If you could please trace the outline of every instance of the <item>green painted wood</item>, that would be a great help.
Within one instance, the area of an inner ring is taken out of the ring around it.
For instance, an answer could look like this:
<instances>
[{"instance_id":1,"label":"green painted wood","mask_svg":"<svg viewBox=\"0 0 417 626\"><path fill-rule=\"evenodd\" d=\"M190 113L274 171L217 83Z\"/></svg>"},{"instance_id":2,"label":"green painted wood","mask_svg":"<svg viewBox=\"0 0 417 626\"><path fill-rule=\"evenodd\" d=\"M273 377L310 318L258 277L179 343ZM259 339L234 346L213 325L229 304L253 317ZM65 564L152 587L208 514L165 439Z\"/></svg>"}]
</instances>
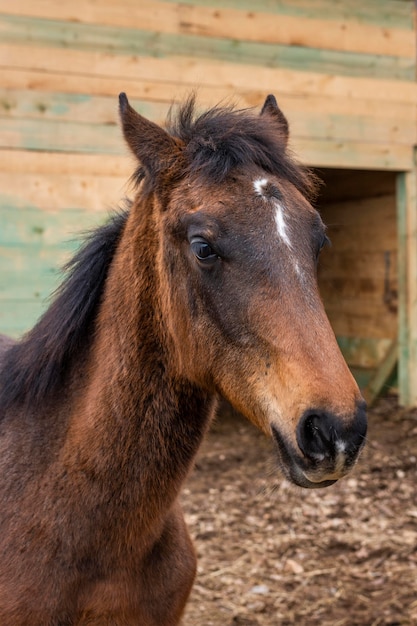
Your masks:
<instances>
[{"instance_id":1,"label":"green painted wood","mask_svg":"<svg viewBox=\"0 0 417 626\"><path fill-rule=\"evenodd\" d=\"M121 132L118 124L86 124L74 122L64 122L57 120L36 119L38 120L5 118L0 118L0 148L9 148L33 150L42 150L63 152L88 153L96 153L120 155L126 155L127 150L121 136Z\"/></svg>"},{"instance_id":2,"label":"green painted wood","mask_svg":"<svg viewBox=\"0 0 417 626\"><path fill-rule=\"evenodd\" d=\"M406 184L407 186L407 173L399 173L397 177L397 221L398 243L398 284L399 298L398 321L398 371L399 393L401 403L405 405L409 405L409 400L411 393L408 367L409 359L409 331L407 287L407 208L408 205Z\"/></svg>"},{"instance_id":3,"label":"green painted wood","mask_svg":"<svg viewBox=\"0 0 417 626\"><path fill-rule=\"evenodd\" d=\"M343 355L348 364L353 367L367 368L371 369L377 367L380 362L384 358L392 343L392 338L377 339L373 338L352 337L338 336L336 338Z\"/></svg>"},{"instance_id":4,"label":"green painted wood","mask_svg":"<svg viewBox=\"0 0 417 626\"><path fill-rule=\"evenodd\" d=\"M100 214L69 210L54 214L30 209L3 209L0 213L0 331L16 336L24 332L30 328L47 305L51 296L64 277L61 268L78 248L86 230L97 226L107 219L107 213Z\"/></svg>"},{"instance_id":5,"label":"green painted wood","mask_svg":"<svg viewBox=\"0 0 417 626\"><path fill-rule=\"evenodd\" d=\"M0 201L0 246L6 247L31 246L46 246L63 244L69 249L73 248L81 238L83 233L103 223L108 218L108 212L96 213L74 209L64 209L54 213L33 208L21 208L17 209L13 206L2 206Z\"/></svg>"},{"instance_id":6,"label":"green painted wood","mask_svg":"<svg viewBox=\"0 0 417 626\"><path fill-rule=\"evenodd\" d=\"M376 25L413 30L414 26L413 13L413 0L349 0L349 3L344 0L256 0L256 4L253 0L181 0L183 4L188 4L209 7L215 9L227 8L240 10L264 12L327 20L344 20L349 21L353 20ZM164 0L177 5L178 0Z\"/></svg>"},{"instance_id":7,"label":"green painted wood","mask_svg":"<svg viewBox=\"0 0 417 626\"><path fill-rule=\"evenodd\" d=\"M41 315L47 308L47 302L43 302L39 300L30 299L26 300L2 300L0 310L0 333L2 333L17 338L29 330L36 322Z\"/></svg>"},{"instance_id":8,"label":"green painted wood","mask_svg":"<svg viewBox=\"0 0 417 626\"><path fill-rule=\"evenodd\" d=\"M0 117L35 120L51 120L81 124L91 124L95 127L99 124L107 126L117 124L118 117L115 97L93 96L45 92L38 90L13 90L0 88ZM389 119L368 115L338 114L309 111L307 106L304 112L285 110L290 123L292 135L300 137L335 138L339 140L357 141L392 142L399 144L410 145L415 128L414 120L406 118ZM149 119L164 123L172 103L158 103L132 99L131 103L137 111Z\"/></svg>"},{"instance_id":9,"label":"green painted wood","mask_svg":"<svg viewBox=\"0 0 417 626\"><path fill-rule=\"evenodd\" d=\"M398 339L399 346L398 351L398 368L400 401L405 406L417 406L417 387L416 383L417 363L417 246L416 207L416 197L417 177L416 165L413 170L409 172L400 173L397 178L397 215L398 249L399 301L398 322L399 326Z\"/></svg>"},{"instance_id":10,"label":"green painted wood","mask_svg":"<svg viewBox=\"0 0 417 626\"><path fill-rule=\"evenodd\" d=\"M397 340L393 340L384 358L378 365L378 366L372 375L366 386L363 390L363 394L368 406L372 405L380 394L384 387L391 378L398 360L398 345Z\"/></svg>"},{"instance_id":11,"label":"green painted wood","mask_svg":"<svg viewBox=\"0 0 417 626\"><path fill-rule=\"evenodd\" d=\"M388 56L353 53L292 46L266 44L184 34L170 34L132 29L43 19L4 15L0 15L0 30L2 42L44 45L69 48L76 50L91 50L114 54L134 55L157 57L184 56L198 58L208 58L244 64L248 64L351 76L371 76L377 78L413 81L415 76L415 63L413 59L400 58Z\"/></svg>"},{"instance_id":12,"label":"green painted wood","mask_svg":"<svg viewBox=\"0 0 417 626\"><path fill-rule=\"evenodd\" d=\"M30 119L52 119L66 121L76 121L80 123L105 124L105 125L118 123L117 94L113 96L91 96L86 94L54 93L38 90L25 90L5 89L0 87L0 116ZM150 102L134 99L129 99L135 110L147 118L157 120L165 120L170 107L169 103Z\"/></svg>"}]
</instances>

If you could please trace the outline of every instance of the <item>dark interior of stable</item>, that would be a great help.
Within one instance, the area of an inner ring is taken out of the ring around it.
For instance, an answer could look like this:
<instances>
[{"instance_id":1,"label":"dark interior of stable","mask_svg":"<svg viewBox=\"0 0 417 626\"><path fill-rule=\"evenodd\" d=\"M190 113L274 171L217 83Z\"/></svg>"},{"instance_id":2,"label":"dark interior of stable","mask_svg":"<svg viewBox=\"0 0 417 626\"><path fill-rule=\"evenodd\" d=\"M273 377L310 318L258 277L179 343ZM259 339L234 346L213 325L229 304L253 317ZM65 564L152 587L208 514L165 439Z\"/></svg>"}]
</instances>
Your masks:
<instances>
[{"instance_id":1,"label":"dark interior of stable","mask_svg":"<svg viewBox=\"0 0 417 626\"><path fill-rule=\"evenodd\" d=\"M361 386L365 386L397 336L398 300L397 259L398 253L396 205L396 173L387 171L323 169L315 171L323 182L316 204L327 226L331 245L323 250L320 260L318 273L320 289L327 313L346 359Z\"/></svg>"}]
</instances>

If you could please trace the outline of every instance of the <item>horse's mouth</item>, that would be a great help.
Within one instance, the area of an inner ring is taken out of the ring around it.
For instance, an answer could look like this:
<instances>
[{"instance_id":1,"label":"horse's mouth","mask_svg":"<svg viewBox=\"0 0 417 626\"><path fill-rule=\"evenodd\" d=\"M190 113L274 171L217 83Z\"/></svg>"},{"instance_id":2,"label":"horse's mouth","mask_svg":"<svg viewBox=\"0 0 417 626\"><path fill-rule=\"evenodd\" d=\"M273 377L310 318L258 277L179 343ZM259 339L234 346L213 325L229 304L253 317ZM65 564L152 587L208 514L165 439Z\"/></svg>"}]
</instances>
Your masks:
<instances>
[{"instance_id":1,"label":"horse's mouth","mask_svg":"<svg viewBox=\"0 0 417 626\"><path fill-rule=\"evenodd\" d=\"M280 466L286 478L299 487L310 489L318 489L330 486L337 482L338 477L326 478L322 480L312 480L308 478L306 468L303 468L303 464L301 459L299 460L289 444L284 439L278 429L272 426L273 437L277 445L280 464Z\"/></svg>"}]
</instances>

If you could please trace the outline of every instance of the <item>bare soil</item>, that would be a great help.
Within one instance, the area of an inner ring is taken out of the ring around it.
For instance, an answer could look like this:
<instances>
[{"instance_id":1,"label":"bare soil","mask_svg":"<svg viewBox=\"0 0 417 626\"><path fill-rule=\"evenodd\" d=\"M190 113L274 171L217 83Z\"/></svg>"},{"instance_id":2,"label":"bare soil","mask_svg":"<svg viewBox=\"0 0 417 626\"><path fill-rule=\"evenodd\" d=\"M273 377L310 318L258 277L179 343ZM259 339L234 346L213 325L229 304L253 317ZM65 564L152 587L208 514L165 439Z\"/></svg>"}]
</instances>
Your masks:
<instances>
[{"instance_id":1,"label":"bare soil","mask_svg":"<svg viewBox=\"0 0 417 626\"><path fill-rule=\"evenodd\" d=\"M397 406L395 396L381 399L369 415L370 424L367 445L354 471L334 486L320 490L304 490L292 486L279 474L274 461L273 444L241 417L228 410L223 410L213 426L199 455L196 466L183 491L182 502L198 554L199 570L184 621L185 626L394 626L417 625L417 411L407 412Z\"/></svg>"}]
</instances>

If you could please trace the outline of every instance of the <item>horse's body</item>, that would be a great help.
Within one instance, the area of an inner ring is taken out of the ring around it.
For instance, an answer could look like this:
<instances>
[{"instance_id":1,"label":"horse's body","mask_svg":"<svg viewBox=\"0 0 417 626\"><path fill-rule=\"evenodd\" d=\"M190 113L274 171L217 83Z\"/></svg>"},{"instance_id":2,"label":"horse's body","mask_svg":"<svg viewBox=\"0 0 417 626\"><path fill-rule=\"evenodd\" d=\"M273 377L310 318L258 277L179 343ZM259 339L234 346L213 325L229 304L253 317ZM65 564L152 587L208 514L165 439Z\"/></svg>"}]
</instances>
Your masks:
<instances>
[{"instance_id":1,"label":"horse's body","mask_svg":"<svg viewBox=\"0 0 417 626\"><path fill-rule=\"evenodd\" d=\"M361 396L340 354L317 292L315 270L317 256L325 237L321 220L305 198L312 186L307 174L286 156L288 126L274 99L269 96L260 115L217 108L194 120L191 101L186 104L170 134L133 112L123 94L120 99L122 124L128 144L142 165L138 195L132 206L94 234L69 266L69 275L46 314L21 342L0 339L0 624L4 626L177 626L195 575L195 557L178 502L178 494L213 414L217 394L221 394L276 441L281 468L290 480L303 487L327 487L353 466L365 436L366 424Z\"/></svg>"}]
</instances>

